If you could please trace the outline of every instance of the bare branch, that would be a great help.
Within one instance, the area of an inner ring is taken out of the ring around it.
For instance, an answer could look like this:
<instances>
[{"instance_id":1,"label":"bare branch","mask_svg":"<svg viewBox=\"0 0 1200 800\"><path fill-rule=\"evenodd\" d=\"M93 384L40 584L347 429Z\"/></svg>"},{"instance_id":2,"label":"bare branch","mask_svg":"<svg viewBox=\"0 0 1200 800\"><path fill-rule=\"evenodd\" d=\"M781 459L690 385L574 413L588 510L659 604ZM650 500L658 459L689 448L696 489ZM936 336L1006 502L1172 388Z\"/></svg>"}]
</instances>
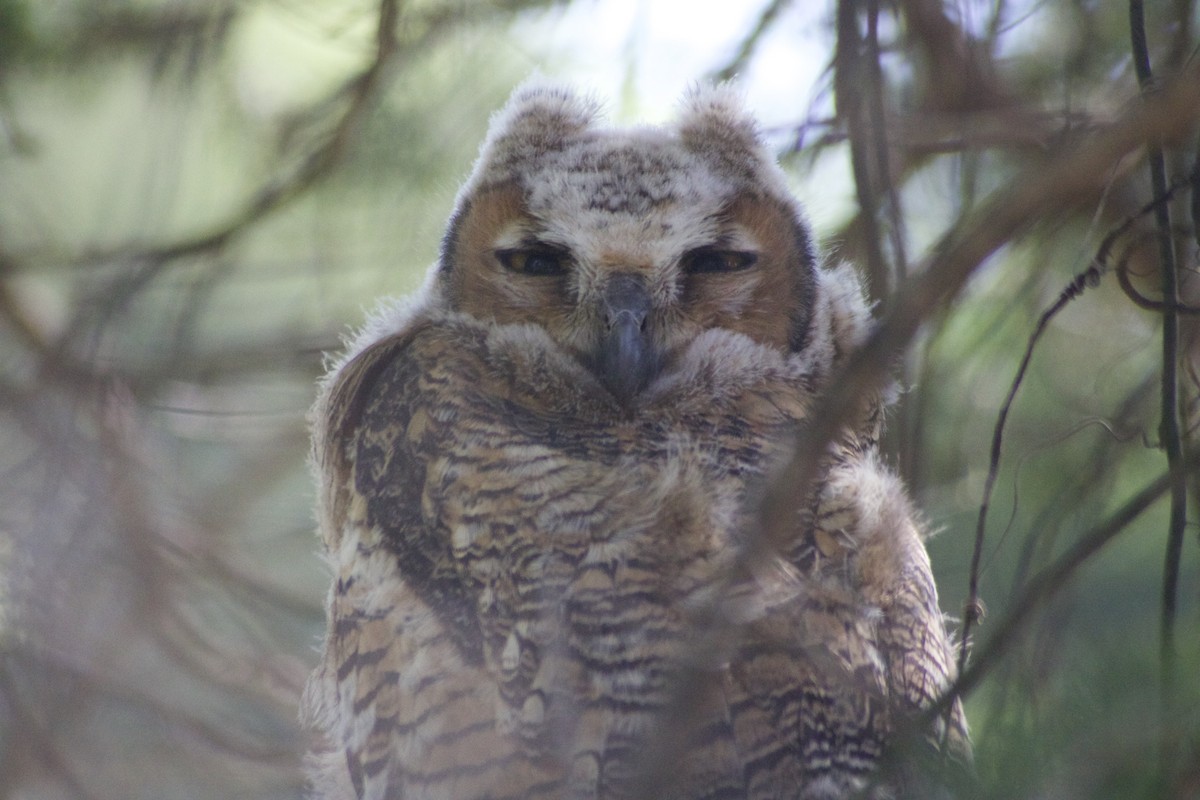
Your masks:
<instances>
[{"instance_id":1,"label":"bare branch","mask_svg":"<svg viewBox=\"0 0 1200 800\"><path fill-rule=\"evenodd\" d=\"M1178 304L1178 280L1169 204L1163 203L1155 207L1155 218L1159 233L1159 257L1163 305L1161 404L1161 436L1171 476L1171 509L1165 558L1160 629L1163 691L1164 703L1168 703L1174 692L1176 654L1174 636L1180 563L1187 508L1187 490L1182 468L1183 448L1179 417L1178 354L1179 323L1176 308ZM1129 11L1133 58L1139 82L1144 94L1152 90L1153 80L1146 37L1142 0L1130 0ZM1154 198L1166 196L1168 191L1165 161L1161 147L1154 143L1149 149L1148 160Z\"/></svg>"}]
</instances>

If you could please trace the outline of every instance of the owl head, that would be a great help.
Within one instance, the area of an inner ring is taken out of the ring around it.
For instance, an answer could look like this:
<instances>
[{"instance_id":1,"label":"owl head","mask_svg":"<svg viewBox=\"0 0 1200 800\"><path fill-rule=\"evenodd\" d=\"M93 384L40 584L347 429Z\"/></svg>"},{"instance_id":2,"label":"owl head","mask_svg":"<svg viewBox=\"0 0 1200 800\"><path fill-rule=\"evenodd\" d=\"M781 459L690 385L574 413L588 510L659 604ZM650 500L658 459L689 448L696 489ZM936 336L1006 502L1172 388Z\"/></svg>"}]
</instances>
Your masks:
<instances>
[{"instance_id":1,"label":"owl head","mask_svg":"<svg viewBox=\"0 0 1200 800\"><path fill-rule=\"evenodd\" d=\"M673 125L614 129L601 123L597 104L562 87L535 81L519 89L494 119L474 170L461 192L443 242L436 278L442 301L452 310L498 324L524 323L540 326L555 343L587 366L622 404L628 405L700 335L714 328L742 334L760 344L789 354L807 347L812 336L820 279L807 225L755 123L729 85L700 89L687 96Z\"/></svg>"}]
</instances>

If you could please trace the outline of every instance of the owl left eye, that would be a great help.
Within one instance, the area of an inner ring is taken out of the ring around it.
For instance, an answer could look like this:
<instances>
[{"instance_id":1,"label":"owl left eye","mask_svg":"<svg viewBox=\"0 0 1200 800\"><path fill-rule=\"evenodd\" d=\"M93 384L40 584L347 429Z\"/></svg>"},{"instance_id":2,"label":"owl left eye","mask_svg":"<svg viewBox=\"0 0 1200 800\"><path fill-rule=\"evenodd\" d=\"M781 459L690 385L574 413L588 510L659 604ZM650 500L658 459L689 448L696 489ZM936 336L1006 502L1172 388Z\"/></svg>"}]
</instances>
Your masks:
<instances>
[{"instance_id":1,"label":"owl left eye","mask_svg":"<svg viewBox=\"0 0 1200 800\"><path fill-rule=\"evenodd\" d=\"M712 273L725 273L741 271L749 268L757 262L757 254L752 252L725 250L705 247L687 252L682 260L682 265L685 272L689 274Z\"/></svg>"},{"instance_id":2,"label":"owl left eye","mask_svg":"<svg viewBox=\"0 0 1200 800\"><path fill-rule=\"evenodd\" d=\"M500 250L496 252L496 257L505 268L511 271L532 276L556 276L565 274L567 270L568 258L564 253L548 248L531 248L527 249L516 249Z\"/></svg>"}]
</instances>

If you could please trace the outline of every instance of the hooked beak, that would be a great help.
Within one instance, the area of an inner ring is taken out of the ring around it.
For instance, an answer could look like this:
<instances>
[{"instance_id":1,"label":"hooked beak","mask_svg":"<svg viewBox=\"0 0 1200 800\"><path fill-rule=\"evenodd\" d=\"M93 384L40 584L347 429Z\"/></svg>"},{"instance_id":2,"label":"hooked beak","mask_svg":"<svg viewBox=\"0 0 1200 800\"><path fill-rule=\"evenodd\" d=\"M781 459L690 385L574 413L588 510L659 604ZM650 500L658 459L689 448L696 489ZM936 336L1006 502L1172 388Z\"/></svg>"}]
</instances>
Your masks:
<instances>
[{"instance_id":1,"label":"hooked beak","mask_svg":"<svg viewBox=\"0 0 1200 800\"><path fill-rule=\"evenodd\" d=\"M636 394L647 385L658 369L658 358L650 341L647 323L651 305L648 289L640 276L628 273L619 273L611 276L604 295L604 327L598 362L600 377L622 406L628 407Z\"/></svg>"}]
</instances>

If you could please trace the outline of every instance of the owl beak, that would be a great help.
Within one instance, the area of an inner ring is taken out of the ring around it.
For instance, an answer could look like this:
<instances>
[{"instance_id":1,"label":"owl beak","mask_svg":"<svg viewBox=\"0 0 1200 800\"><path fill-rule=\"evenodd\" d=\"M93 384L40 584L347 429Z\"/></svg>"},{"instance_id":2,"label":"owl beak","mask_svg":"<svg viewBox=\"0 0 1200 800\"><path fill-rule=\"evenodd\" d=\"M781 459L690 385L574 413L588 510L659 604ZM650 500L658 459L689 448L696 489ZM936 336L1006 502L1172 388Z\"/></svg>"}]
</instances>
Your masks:
<instances>
[{"instance_id":1,"label":"owl beak","mask_svg":"<svg viewBox=\"0 0 1200 800\"><path fill-rule=\"evenodd\" d=\"M628 407L636 394L647 385L657 370L657 357L649 339L648 320L651 304L649 293L644 281L639 275L627 273L617 273L611 277L604 295L604 328L598 367L601 379L621 404Z\"/></svg>"}]
</instances>

